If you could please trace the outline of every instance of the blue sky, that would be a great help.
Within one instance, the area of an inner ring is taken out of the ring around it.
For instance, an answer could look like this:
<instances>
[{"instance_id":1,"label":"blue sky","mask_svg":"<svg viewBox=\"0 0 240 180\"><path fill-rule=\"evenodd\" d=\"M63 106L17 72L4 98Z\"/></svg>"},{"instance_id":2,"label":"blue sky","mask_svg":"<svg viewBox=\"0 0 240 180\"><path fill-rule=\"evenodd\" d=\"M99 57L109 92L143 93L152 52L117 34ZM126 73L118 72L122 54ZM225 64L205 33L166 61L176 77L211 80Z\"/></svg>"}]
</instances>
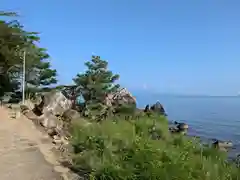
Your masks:
<instances>
[{"instance_id":1,"label":"blue sky","mask_svg":"<svg viewBox=\"0 0 240 180\"><path fill-rule=\"evenodd\" d=\"M79 72L83 72L85 68L83 63L91 57L92 52L109 61L110 69L121 75L120 83L130 89L151 91L163 93L194 94L223 95L236 95L240 90L240 63L239 59L240 51L240 0L203 0L199 1L187 0L98 0L43 0L39 1L19 0L1 0L0 10L8 10L20 12L21 16L20 20L25 26L27 30L37 31L41 33L41 46L47 48L52 58L52 66L58 70L60 84L70 84L74 76Z\"/></svg>"}]
</instances>

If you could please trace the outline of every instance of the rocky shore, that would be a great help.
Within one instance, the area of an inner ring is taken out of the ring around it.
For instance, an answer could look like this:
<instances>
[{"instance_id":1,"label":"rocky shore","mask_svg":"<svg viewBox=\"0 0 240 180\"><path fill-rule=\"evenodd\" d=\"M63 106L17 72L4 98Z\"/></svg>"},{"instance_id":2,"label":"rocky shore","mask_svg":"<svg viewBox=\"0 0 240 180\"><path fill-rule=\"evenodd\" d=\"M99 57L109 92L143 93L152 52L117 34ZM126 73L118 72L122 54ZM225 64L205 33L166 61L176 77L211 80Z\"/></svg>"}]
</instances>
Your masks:
<instances>
[{"instance_id":1,"label":"rocky shore","mask_svg":"<svg viewBox=\"0 0 240 180\"><path fill-rule=\"evenodd\" d=\"M207 142L204 142L202 143L206 145L208 143L208 146L219 149L221 151L227 152L233 148L233 143L230 141L223 141L216 139L212 140L208 139L210 140ZM171 122L169 122L169 131L174 134L180 134L187 135L188 130L189 128L188 124L175 121ZM163 106L160 102L157 101L155 104L151 105L147 104L144 110L145 113L149 113L153 112L158 113L162 115L167 116L167 114Z\"/></svg>"},{"instance_id":2,"label":"rocky shore","mask_svg":"<svg viewBox=\"0 0 240 180\"><path fill-rule=\"evenodd\" d=\"M72 109L72 102L65 96L60 92L56 91L44 95L35 105L31 102L26 106L21 106L21 111L26 117L34 122L36 126L41 126L46 133L51 137L52 141L56 148L58 152L61 152L61 158L63 163L71 164L71 160L69 157L69 149L71 149L68 142L69 135L68 133L68 127L70 122L76 119L83 121L84 120L77 111ZM117 104L121 104L128 103L132 104L136 103L136 102L133 96L129 94L130 93L123 88L119 93L108 97L107 101L109 105ZM151 105L146 105L145 109L139 109L138 112L151 116L154 114L162 115L163 116L168 116L163 106L160 102L156 102L155 104ZM188 124L183 123L174 121L176 122L169 123L169 131L173 134L179 134L186 135L189 128ZM233 144L229 141L230 142L225 142L217 140L210 144L211 147L216 148L222 151L227 151L232 148ZM86 121L84 124L87 125L90 123Z\"/></svg>"}]
</instances>

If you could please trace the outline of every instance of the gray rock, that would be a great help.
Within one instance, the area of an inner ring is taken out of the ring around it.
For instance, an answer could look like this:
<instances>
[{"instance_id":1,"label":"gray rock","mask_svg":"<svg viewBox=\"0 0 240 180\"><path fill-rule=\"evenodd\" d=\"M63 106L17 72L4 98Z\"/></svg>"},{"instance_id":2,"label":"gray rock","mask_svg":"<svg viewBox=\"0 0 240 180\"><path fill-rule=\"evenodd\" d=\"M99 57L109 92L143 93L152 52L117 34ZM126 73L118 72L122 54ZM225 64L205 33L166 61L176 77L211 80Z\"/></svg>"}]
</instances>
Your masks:
<instances>
[{"instance_id":1,"label":"gray rock","mask_svg":"<svg viewBox=\"0 0 240 180\"><path fill-rule=\"evenodd\" d=\"M45 113L39 117L38 118L41 125L46 128L53 128L57 127L58 118L49 111L45 111L47 112L43 112Z\"/></svg>"},{"instance_id":2,"label":"gray rock","mask_svg":"<svg viewBox=\"0 0 240 180\"><path fill-rule=\"evenodd\" d=\"M106 100L106 104L109 106L114 106L127 104L131 105L132 104L136 104L136 98L125 88L121 88L123 89L119 89L117 92L107 95Z\"/></svg>"},{"instance_id":3,"label":"gray rock","mask_svg":"<svg viewBox=\"0 0 240 180\"><path fill-rule=\"evenodd\" d=\"M188 125L184 123L179 123L177 126L178 129L184 131L182 130L187 130L188 129Z\"/></svg>"},{"instance_id":4,"label":"gray rock","mask_svg":"<svg viewBox=\"0 0 240 180\"><path fill-rule=\"evenodd\" d=\"M160 102L158 101L153 105L152 105L150 109L154 112L159 113L163 115L166 115L165 109L164 108Z\"/></svg>"},{"instance_id":5,"label":"gray rock","mask_svg":"<svg viewBox=\"0 0 240 180\"><path fill-rule=\"evenodd\" d=\"M42 115L38 117L38 120L42 126L48 129L53 129L59 127L59 119L56 117L60 115L61 116L65 113L63 112L69 111L72 105L72 102L63 95L61 91L50 91L52 92L48 92L43 95L42 96L42 100L36 107L40 112L41 110Z\"/></svg>"},{"instance_id":6,"label":"gray rock","mask_svg":"<svg viewBox=\"0 0 240 180\"><path fill-rule=\"evenodd\" d=\"M220 149L221 151L221 149L232 148L233 147L233 143L230 141L223 141L215 140L217 141L213 142L213 146Z\"/></svg>"},{"instance_id":7,"label":"gray rock","mask_svg":"<svg viewBox=\"0 0 240 180\"><path fill-rule=\"evenodd\" d=\"M67 99L60 91L53 91L51 92L45 93L45 94L41 103L43 104L43 108L42 112L45 114L46 112L51 111L53 115L62 115L66 110L71 109L72 105L72 104L71 100Z\"/></svg>"},{"instance_id":8,"label":"gray rock","mask_svg":"<svg viewBox=\"0 0 240 180\"><path fill-rule=\"evenodd\" d=\"M80 113L78 111L71 109L66 110L63 114L62 117L62 118L67 121L71 121L71 120L80 118Z\"/></svg>"}]
</instances>

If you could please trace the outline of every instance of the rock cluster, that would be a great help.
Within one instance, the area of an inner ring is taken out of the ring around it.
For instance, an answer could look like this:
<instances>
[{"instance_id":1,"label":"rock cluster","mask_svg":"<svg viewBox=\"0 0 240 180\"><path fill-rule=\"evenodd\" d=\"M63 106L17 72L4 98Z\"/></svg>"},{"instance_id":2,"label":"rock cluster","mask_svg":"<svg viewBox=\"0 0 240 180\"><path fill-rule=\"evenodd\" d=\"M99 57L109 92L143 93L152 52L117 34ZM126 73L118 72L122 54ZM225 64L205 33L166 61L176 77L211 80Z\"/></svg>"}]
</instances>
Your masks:
<instances>
[{"instance_id":1,"label":"rock cluster","mask_svg":"<svg viewBox=\"0 0 240 180\"><path fill-rule=\"evenodd\" d=\"M175 121L174 124L174 126L169 128L170 132L173 133L180 133L185 135L186 134L189 127L188 125L184 123L180 123Z\"/></svg>"},{"instance_id":2,"label":"rock cluster","mask_svg":"<svg viewBox=\"0 0 240 180\"><path fill-rule=\"evenodd\" d=\"M66 135L65 130L66 126L72 119L79 118L80 116L78 112L72 109L71 110L72 104L72 102L64 96L61 92L62 91L51 91L53 92L48 92L43 95L40 103L35 105L34 109L30 109L26 106L21 106L22 112L27 117L35 122L39 125L43 126L47 132L51 137L55 137L57 136L61 137Z\"/></svg>"},{"instance_id":3,"label":"rock cluster","mask_svg":"<svg viewBox=\"0 0 240 180\"><path fill-rule=\"evenodd\" d=\"M219 149L221 151L227 152L229 148L232 148L233 147L233 143L230 141L222 141L216 140L216 141L212 143L213 147Z\"/></svg>"},{"instance_id":4,"label":"rock cluster","mask_svg":"<svg viewBox=\"0 0 240 180\"><path fill-rule=\"evenodd\" d=\"M70 124L72 120L80 118L80 114L76 111L72 109L72 101L67 98L61 91L54 91L46 93L41 97L41 101L32 109L30 109L26 106L21 106L22 113L30 119L37 123L39 125L43 126L47 132L53 139L53 143L57 145L61 151L64 146L69 146L67 138L68 136L67 132ZM116 92L117 93L109 94L106 98L106 104L109 106L114 106L126 104L131 105L131 104L136 105L136 98L125 88L123 88ZM158 100L155 104L151 105L147 105L144 110L144 112L141 110L142 113L147 113L152 112L161 114L166 116L166 112L162 104ZM173 124L174 126L169 128L170 133L179 133L186 134L188 129L188 125L184 123L180 123L175 121ZM233 146L231 142L221 142L217 140L212 144L216 148L217 148L223 151L227 151L227 149Z\"/></svg>"},{"instance_id":5,"label":"rock cluster","mask_svg":"<svg viewBox=\"0 0 240 180\"><path fill-rule=\"evenodd\" d=\"M45 128L49 134L49 135L53 136L57 134L62 134L63 128L64 130L64 125L69 123L72 119L75 119L80 118L80 114L76 111L72 109L71 110L73 101L69 100L68 98L65 94L60 91L50 91L52 92L48 92L41 96L41 100L39 104L35 104L35 106L30 113L27 107L22 106L22 111L29 119L34 120ZM116 92L117 93L109 94L106 98L106 104L109 106L119 105L126 104L136 104L136 100L127 89L123 88ZM59 118L64 119L64 122L60 121Z\"/></svg>"},{"instance_id":6,"label":"rock cluster","mask_svg":"<svg viewBox=\"0 0 240 180\"><path fill-rule=\"evenodd\" d=\"M167 116L166 112L162 104L158 101L156 103L150 106L149 104L147 105L146 106L144 110L144 112L149 113L147 112L152 112L161 114L162 115Z\"/></svg>"},{"instance_id":7,"label":"rock cluster","mask_svg":"<svg viewBox=\"0 0 240 180\"><path fill-rule=\"evenodd\" d=\"M117 92L110 94L109 93L106 97L106 105L109 106L116 106L126 104L131 105L129 104L134 104L135 106L136 102L136 98L125 88L123 88L119 89Z\"/></svg>"}]
</instances>

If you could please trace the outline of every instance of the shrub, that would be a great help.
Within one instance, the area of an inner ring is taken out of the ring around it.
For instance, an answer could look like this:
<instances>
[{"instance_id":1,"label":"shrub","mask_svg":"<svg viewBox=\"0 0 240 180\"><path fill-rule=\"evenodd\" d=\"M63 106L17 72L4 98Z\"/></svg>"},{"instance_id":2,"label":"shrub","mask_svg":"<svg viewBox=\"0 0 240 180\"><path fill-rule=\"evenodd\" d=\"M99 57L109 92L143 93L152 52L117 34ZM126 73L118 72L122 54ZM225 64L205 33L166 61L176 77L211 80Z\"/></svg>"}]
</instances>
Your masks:
<instances>
[{"instance_id":1,"label":"shrub","mask_svg":"<svg viewBox=\"0 0 240 180\"><path fill-rule=\"evenodd\" d=\"M239 175L238 169L233 165L227 163L223 154L214 149L201 147L197 139L190 139L181 135L171 135L168 131L167 121L164 117L150 118L143 117L136 121L117 121L109 120L98 123L94 122L88 126L74 125L72 132L73 137L72 142L74 149L73 163L75 168L80 172L86 174L93 179L106 179L123 180L127 179L131 180L140 179L161 179L165 180L169 179L186 180L203 180L207 179L214 180L238 179Z\"/></svg>"}]
</instances>

